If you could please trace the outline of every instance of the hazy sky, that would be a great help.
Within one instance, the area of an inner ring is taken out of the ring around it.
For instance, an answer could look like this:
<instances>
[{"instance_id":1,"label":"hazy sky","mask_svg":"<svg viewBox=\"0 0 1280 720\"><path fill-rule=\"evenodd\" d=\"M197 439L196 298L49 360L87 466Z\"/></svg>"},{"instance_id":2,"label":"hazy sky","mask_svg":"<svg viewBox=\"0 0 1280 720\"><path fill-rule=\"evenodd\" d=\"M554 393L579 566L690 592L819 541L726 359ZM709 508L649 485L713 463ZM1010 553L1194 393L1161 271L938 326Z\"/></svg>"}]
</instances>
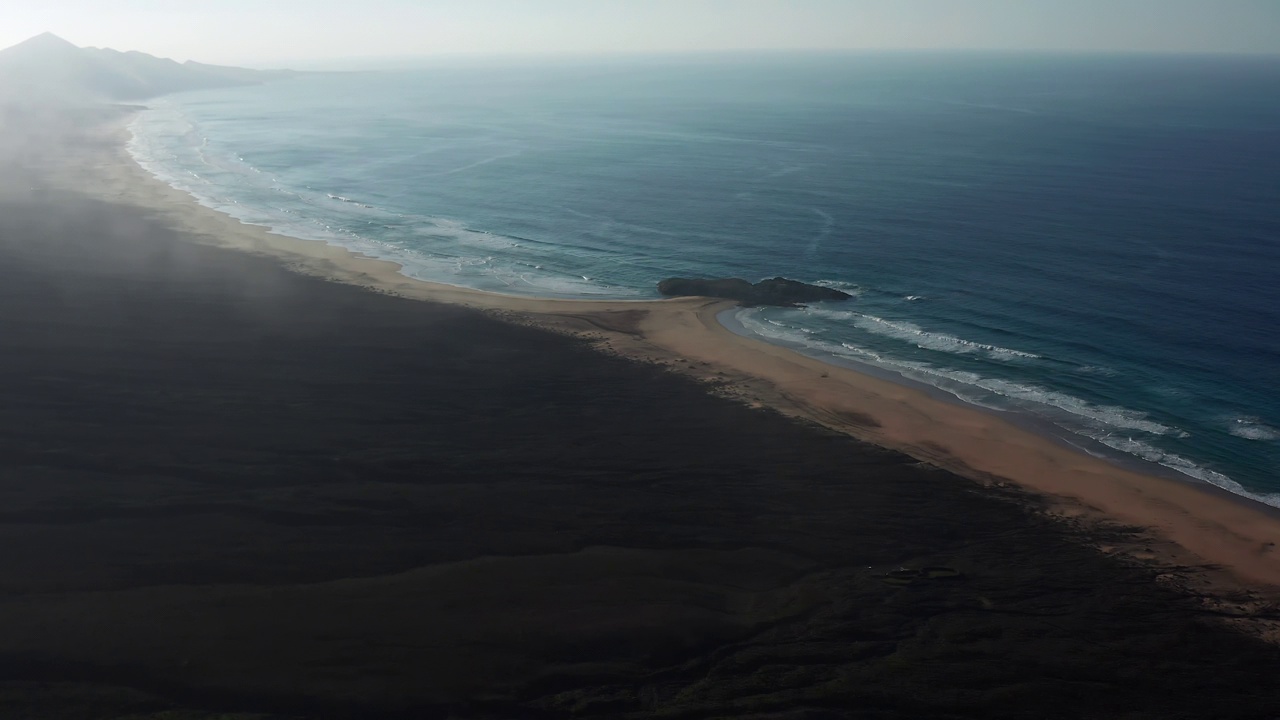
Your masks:
<instances>
[{"instance_id":1,"label":"hazy sky","mask_svg":"<svg viewBox=\"0 0 1280 720\"><path fill-rule=\"evenodd\" d=\"M335 58L448 54L611 53L769 49L957 48L1280 53L1280 0L4 0L0 48L49 30L76 44L139 50L176 59L263 65Z\"/></svg>"}]
</instances>

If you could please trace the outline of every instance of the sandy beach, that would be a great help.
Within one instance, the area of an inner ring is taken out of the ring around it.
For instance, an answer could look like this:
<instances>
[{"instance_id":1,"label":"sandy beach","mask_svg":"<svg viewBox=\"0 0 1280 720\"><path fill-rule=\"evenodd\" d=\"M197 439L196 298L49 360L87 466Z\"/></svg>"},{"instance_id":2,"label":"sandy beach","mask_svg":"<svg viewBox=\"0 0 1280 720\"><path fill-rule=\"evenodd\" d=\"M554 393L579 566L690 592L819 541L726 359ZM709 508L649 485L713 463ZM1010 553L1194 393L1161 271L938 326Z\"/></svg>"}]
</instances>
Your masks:
<instances>
[{"instance_id":1,"label":"sandy beach","mask_svg":"<svg viewBox=\"0 0 1280 720\"><path fill-rule=\"evenodd\" d=\"M135 163L124 148L129 134L122 123L107 128L93 176L69 180L68 185L104 198L151 209L176 226L212 244L265 255L304 273L406 297L517 315L521 321L593 338L602 348L624 356L657 363L724 386L720 389L752 405L761 405L906 454L983 483L1010 482L1054 499L1057 513L1148 528L1152 537L1137 551L1177 563L1225 569L1237 582L1269 593L1280 590L1280 514L1274 509L1199 482L1142 474L1072 448L979 409L941 400L921 391L807 357L727 330L715 317L733 303L703 299L628 302L549 300L499 295L415 280L402 275L397 264L359 256L337 247L273 234L198 205L191 197L154 179ZM1213 581L1231 583L1231 579L1211 571Z\"/></svg>"},{"instance_id":2,"label":"sandy beach","mask_svg":"<svg viewBox=\"0 0 1280 720\"><path fill-rule=\"evenodd\" d=\"M242 717L1123 718L1263 718L1280 706L1277 648L1262 640L1272 628L1276 519L1267 509L1199 486L1123 470L985 413L733 334L716 320L727 304L699 298L649 302L584 302L514 298L413 281L391 264L241 224L156 181L127 157L119 117L102 133L71 132L29 144L0 188L0 521L0 715L65 718Z\"/></svg>"}]
</instances>

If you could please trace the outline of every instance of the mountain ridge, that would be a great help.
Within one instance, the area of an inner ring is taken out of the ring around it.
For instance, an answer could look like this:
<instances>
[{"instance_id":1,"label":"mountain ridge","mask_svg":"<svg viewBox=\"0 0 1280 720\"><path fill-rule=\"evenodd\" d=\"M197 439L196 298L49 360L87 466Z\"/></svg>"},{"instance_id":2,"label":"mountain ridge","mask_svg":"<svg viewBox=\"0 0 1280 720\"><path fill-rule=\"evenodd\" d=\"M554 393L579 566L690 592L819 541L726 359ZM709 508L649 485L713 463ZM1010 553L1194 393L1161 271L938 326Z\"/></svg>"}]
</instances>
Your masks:
<instances>
[{"instance_id":1,"label":"mountain ridge","mask_svg":"<svg viewBox=\"0 0 1280 720\"><path fill-rule=\"evenodd\" d=\"M51 33L47 32L0 51L0 101L12 104L81 104L140 101L175 92L256 84L293 77L300 73L286 70L263 71L237 67L212 65L190 61L184 63L139 52L77 46Z\"/></svg>"}]
</instances>

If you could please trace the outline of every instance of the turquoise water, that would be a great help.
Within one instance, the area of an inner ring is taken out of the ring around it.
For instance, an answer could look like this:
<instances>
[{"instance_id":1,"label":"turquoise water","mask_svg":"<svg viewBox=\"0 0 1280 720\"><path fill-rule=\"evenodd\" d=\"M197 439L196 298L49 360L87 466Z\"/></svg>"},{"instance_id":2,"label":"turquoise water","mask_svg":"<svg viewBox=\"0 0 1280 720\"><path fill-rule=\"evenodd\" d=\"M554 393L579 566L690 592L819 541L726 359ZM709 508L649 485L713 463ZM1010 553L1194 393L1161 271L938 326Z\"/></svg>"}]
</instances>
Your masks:
<instances>
[{"instance_id":1,"label":"turquoise water","mask_svg":"<svg viewBox=\"0 0 1280 720\"><path fill-rule=\"evenodd\" d=\"M1280 60L1272 58L1000 56L971 54L735 57L443 66L407 72L318 75L266 86L185 94L160 101L136 120L131 150L144 167L213 207L289 235L333 243L402 263L410 276L501 292L560 297L654 298L657 280L674 275L784 276L850 290L853 303L737 312L735 322L751 333L829 360L857 362L940 388L969 403L1017 413L1090 452L1150 463L1280 506Z\"/></svg>"}]
</instances>

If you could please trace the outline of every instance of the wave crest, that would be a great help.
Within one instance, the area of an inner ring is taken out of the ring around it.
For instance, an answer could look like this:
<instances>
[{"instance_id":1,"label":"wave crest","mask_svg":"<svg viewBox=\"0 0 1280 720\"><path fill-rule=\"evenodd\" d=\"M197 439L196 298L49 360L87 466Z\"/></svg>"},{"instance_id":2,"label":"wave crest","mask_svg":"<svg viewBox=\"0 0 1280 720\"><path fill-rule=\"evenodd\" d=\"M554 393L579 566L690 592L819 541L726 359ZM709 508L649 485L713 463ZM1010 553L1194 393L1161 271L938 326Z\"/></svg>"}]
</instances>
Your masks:
<instances>
[{"instance_id":1,"label":"wave crest","mask_svg":"<svg viewBox=\"0 0 1280 720\"><path fill-rule=\"evenodd\" d=\"M1280 440L1280 430L1265 424L1258 417L1245 417L1233 418L1229 426L1229 432L1235 436L1254 441L1275 441Z\"/></svg>"},{"instance_id":2,"label":"wave crest","mask_svg":"<svg viewBox=\"0 0 1280 720\"><path fill-rule=\"evenodd\" d=\"M984 352L997 359L1016 359L1031 360L1042 359L1036 354L986 343L968 340L944 333L928 331L911 322L889 320L871 315L847 311L835 311L822 308L811 308L807 311L813 315L833 320L851 321L854 326L868 332L909 342L921 348L943 352L966 354Z\"/></svg>"},{"instance_id":3,"label":"wave crest","mask_svg":"<svg viewBox=\"0 0 1280 720\"><path fill-rule=\"evenodd\" d=\"M1152 420L1144 413L1123 407L1092 404L1080 398L1033 385L985 377L976 373L937 367L928 363L893 359L847 342L838 344L824 341L800 329L760 315L760 310L745 310L736 316L744 328L764 337L853 361L870 364L947 391L966 403L995 410L1009 410L1011 405L1051 419L1058 412L1056 424L1124 454L1174 470L1189 477L1272 506L1280 507L1280 495L1251 492L1226 475L1156 446L1144 439L1132 437L1131 433L1144 433L1150 436L1190 437L1185 431Z\"/></svg>"}]
</instances>

